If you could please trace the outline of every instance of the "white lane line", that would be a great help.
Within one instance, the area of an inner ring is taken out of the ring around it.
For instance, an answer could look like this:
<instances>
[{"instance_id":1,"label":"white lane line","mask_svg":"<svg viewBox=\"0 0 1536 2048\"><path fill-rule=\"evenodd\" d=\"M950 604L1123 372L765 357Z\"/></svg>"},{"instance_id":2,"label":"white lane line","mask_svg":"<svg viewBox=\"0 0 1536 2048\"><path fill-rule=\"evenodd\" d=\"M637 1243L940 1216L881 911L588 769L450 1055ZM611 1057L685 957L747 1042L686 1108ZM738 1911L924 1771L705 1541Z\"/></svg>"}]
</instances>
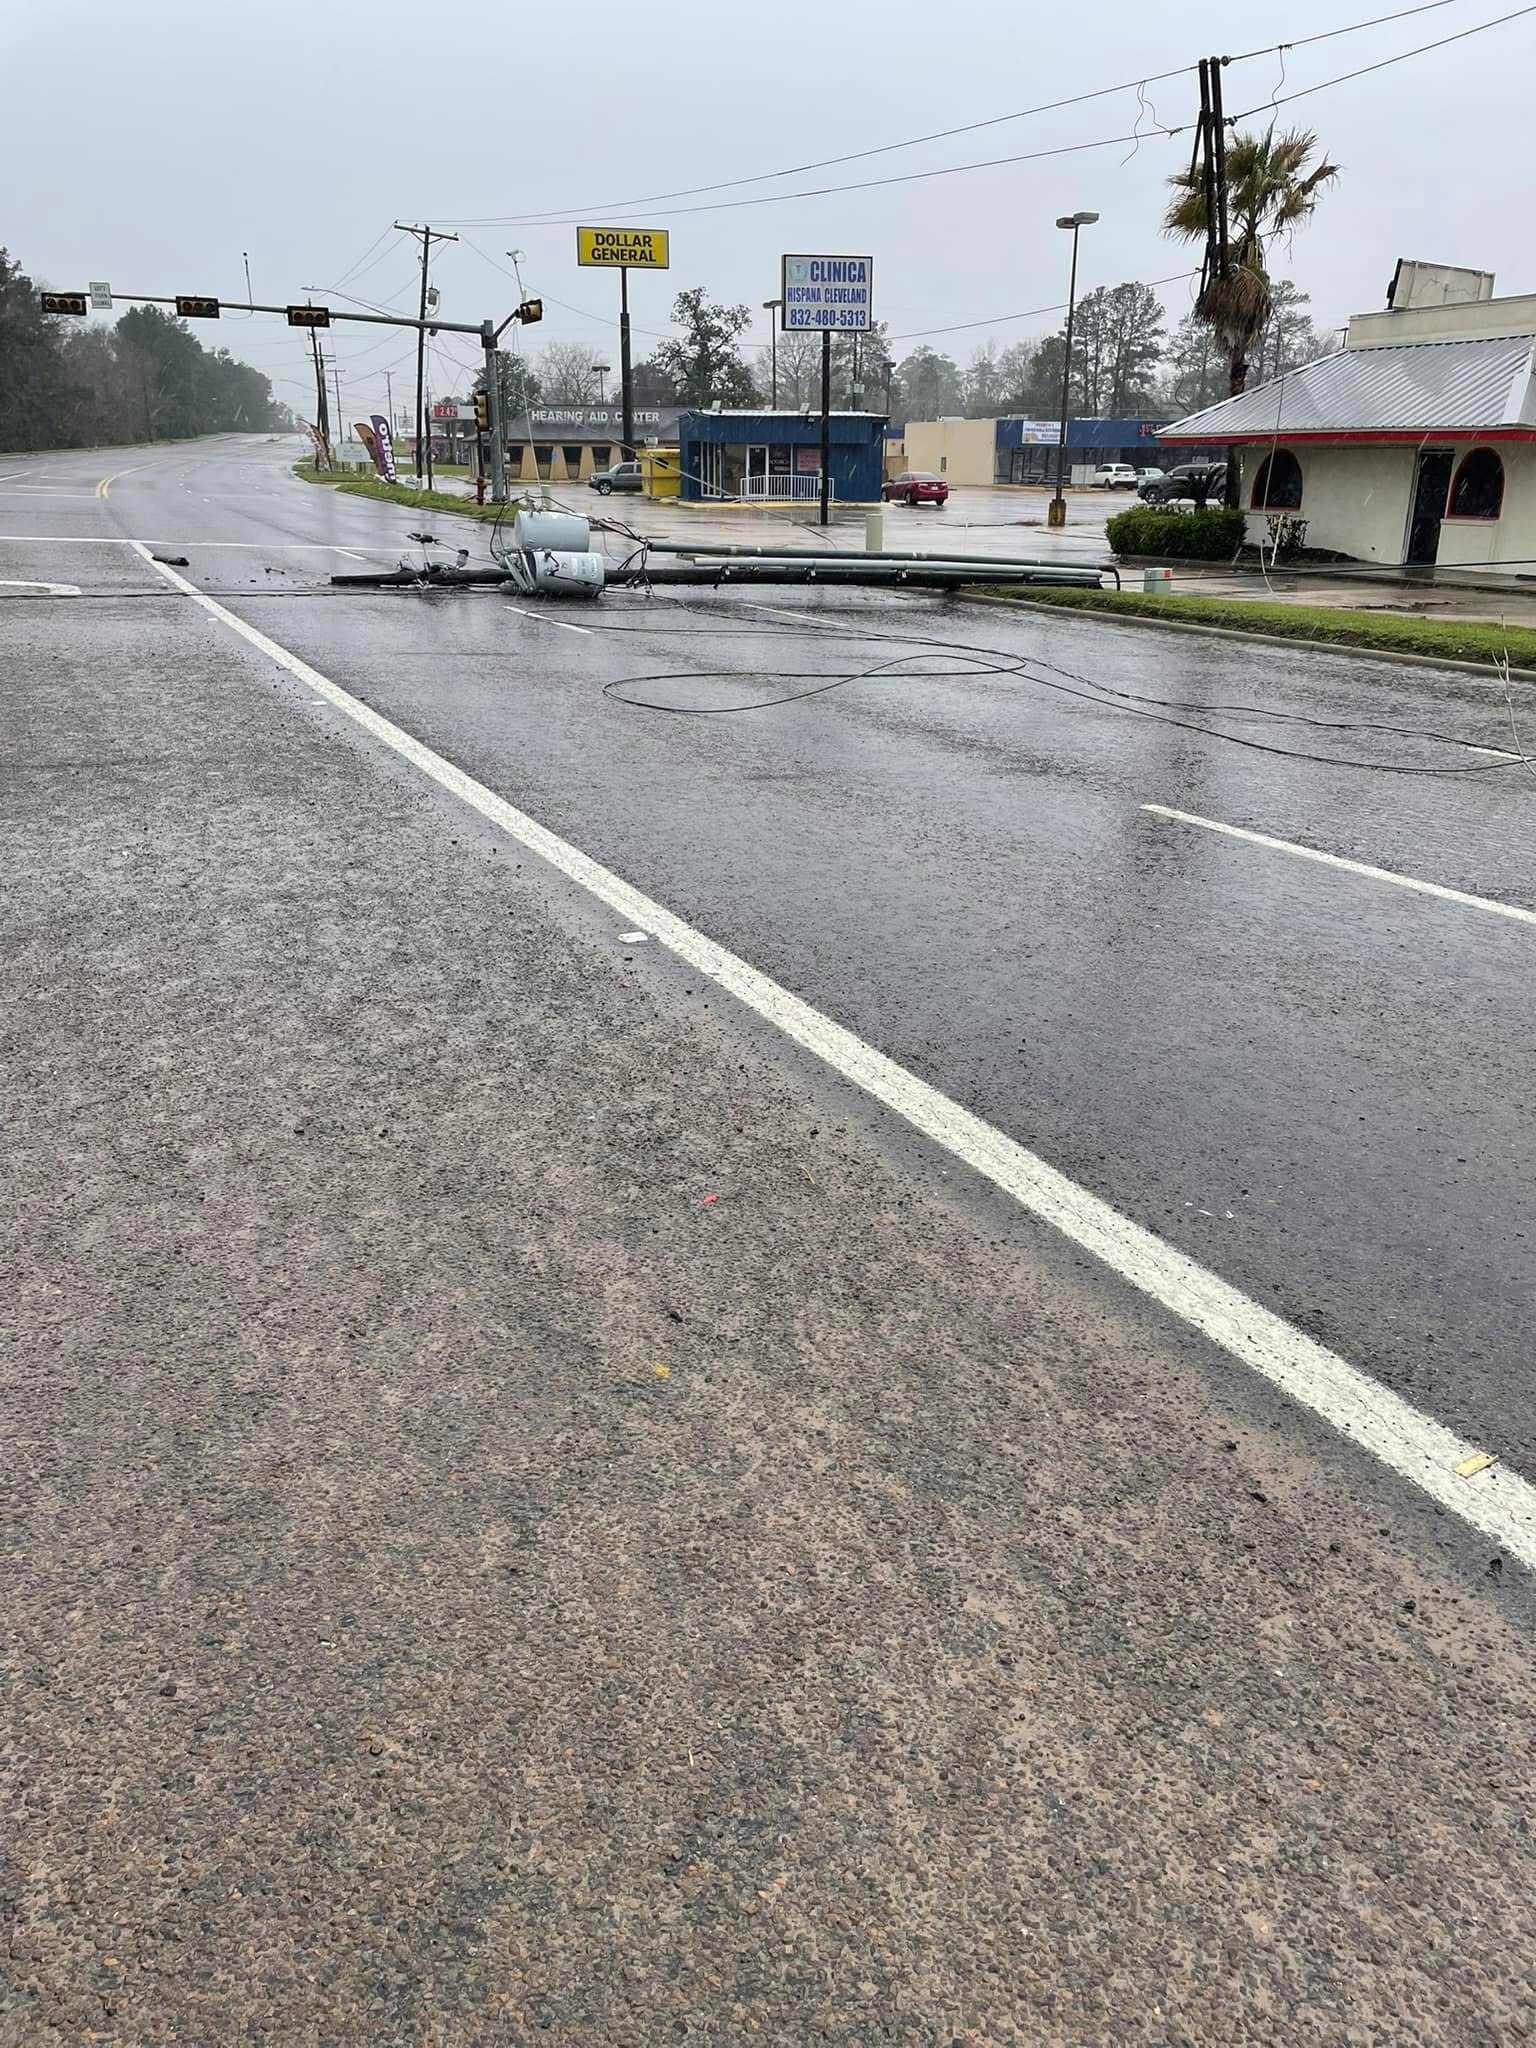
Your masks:
<instances>
[{"instance_id":1,"label":"white lane line","mask_svg":"<svg viewBox=\"0 0 1536 2048\"><path fill-rule=\"evenodd\" d=\"M278 543L240 543L199 539L188 541L153 540L143 544L150 547L190 549L249 550L271 554L293 552L335 552L366 562L370 555L382 558L398 557L399 548L379 547L362 554L338 544ZM26 543L43 545L74 544L131 547L138 544L122 536L99 536L42 535L32 534L0 534L0 542Z\"/></svg>"},{"instance_id":2,"label":"white lane line","mask_svg":"<svg viewBox=\"0 0 1536 2048\"><path fill-rule=\"evenodd\" d=\"M1536 1487L1497 1463L1463 1479L1455 1470L1485 1448L1467 1441L1201 1266L731 953L461 770L161 563L153 565L159 573L267 658L275 661L356 725L618 914L628 928L641 928L781 1032L1044 1221L1513 1556L1536 1569Z\"/></svg>"},{"instance_id":3,"label":"white lane line","mask_svg":"<svg viewBox=\"0 0 1536 2048\"><path fill-rule=\"evenodd\" d=\"M504 602L505 608L522 616L535 619L542 623L557 626L563 629L588 636L592 635L594 630L579 626L563 620L551 617L542 612L529 610Z\"/></svg>"},{"instance_id":4,"label":"white lane line","mask_svg":"<svg viewBox=\"0 0 1536 2048\"><path fill-rule=\"evenodd\" d=\"M1154 803L1142 804L1142 810L1157 816L1228 836L1369 879L1386 883L1471 908L1536 925L1536 911L1459 890L1197 815Z\"/></svg>"},{"instance_id":5,"label":"white lane line","mask_svg":"<svg viewBox=\"0 0 1536 2048\"><path fill-rule=\"evenodd\" d=\"M72 499L88 498L98 494L94 492L74 492L38 486L22 485L13 490L0 489L0 497L10 498L27 501L36 496L44 496L53 499L67 498Z\"/></svg>"},{"instance_id":6,"label":"white lane line","mask_svg":"<svg viewBox=\"0 0 1536 2048\"><path fill-rule=\"evenodd\" d=\"M0 578L0 587L36 590L51 596L82 596L81 588L72 584L44 581L33 579L18 579Z\"/></svg>"}]
</instances>

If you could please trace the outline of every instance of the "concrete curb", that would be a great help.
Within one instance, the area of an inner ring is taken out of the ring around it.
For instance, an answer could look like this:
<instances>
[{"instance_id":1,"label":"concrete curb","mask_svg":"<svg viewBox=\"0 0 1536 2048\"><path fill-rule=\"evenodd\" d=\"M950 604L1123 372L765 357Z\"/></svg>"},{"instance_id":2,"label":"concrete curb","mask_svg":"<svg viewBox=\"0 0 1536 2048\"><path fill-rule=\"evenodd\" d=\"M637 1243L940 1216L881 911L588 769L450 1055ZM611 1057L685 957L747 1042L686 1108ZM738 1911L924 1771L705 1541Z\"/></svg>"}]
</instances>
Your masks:
<instances>
[{"instance_id":1,"label":"concrete curb","mask_svg":"<svg viewBox=\"0 0 1536 2048\"><path fill-rule=\"evenodd\" d=\"M1030 609L1059 618L1089 618L1099 621L1295 650L1307 650L1390 663L1399 663L1475 675L1497 684L1499 672L1490 663L1387 649L1356 646L1348 643L1201 624L1091 606L1074 607L1058 606L1025 598L966 588L962 593L966 601ZM1536 670L1512 667L1509 673L1514 680L1536 684Z\"/></svg>"}]
</instances>

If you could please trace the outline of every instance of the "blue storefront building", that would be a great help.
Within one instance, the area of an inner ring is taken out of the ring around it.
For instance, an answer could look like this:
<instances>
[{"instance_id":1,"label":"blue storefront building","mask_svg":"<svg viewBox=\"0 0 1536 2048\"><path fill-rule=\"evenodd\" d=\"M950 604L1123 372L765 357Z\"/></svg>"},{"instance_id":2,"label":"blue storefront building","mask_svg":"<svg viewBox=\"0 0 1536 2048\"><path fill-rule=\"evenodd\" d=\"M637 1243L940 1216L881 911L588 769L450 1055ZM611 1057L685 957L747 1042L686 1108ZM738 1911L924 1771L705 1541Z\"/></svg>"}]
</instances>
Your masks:
<instances>
[{"instance_id":1,"label":"blue storefront building","mask_svg":"<svg viewBox=\"0 0 1536 2048\"><path fill-rule=\"evenodd\" d=\"M683 500L727 499L766 503L817 502L820 492L820 412L706 410L682 413L677 428ZM881 498L886 414L834 411L830 423L830 474L833 500L840 504L876 503Z\"/></svg>"},{"instance_id":2,"label":"blue storefront building","mask_svg":"<svg viewBox=\"0 0 1536 2048\"><path fill-rule=\"evenodd\" d=\"M1112 463L1126 463L1137 469L1170 466L1171 460L1220 459L1223 450L1197 450L1170 458L1158 439L1166 419L1137 416L1125 418L1069 418L1066 441L1068 473ZM1003 416L996 421L994 481L1001 483L1042 483L1054 481L1060 423Z\"/></svg>"}]
</instances>

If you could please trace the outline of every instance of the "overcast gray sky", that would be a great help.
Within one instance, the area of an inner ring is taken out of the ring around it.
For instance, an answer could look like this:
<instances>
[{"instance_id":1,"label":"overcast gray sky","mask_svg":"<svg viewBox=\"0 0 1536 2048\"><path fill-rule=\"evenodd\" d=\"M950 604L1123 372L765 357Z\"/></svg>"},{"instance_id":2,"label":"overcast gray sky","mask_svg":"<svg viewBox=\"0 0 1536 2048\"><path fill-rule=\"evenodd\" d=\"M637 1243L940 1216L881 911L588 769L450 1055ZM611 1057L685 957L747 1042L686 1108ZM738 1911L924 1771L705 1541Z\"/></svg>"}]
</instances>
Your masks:
<instances>
[{"instance_id":1,"label":"overcast gray sky","mask_svg":"<svg viewBox=\"0 0 1536 2048\"><path fill-rule=\"evenodd\" d=\"M744 8L699 0L437 9L388 0L16 0L0 12L0 72L8 81L0 157L0 239L34 276L66 289L104 278L116 289L243 296L242 249L259 299L279 303L345 279L349 292L413 312L415 243L386 232L395 216L460 230L433 268L446 316L475 321L513 302L505 250L522 249L527 288L545 296L547 319L528 344L576 339L616 364L616 280L576 266L573 225L512 224L507 217L545 210L672 231L672 271L633 281L638 354L666 329L672 293L693 283L756 308L775 292L782 250L873 255L876 306L904 352L926 339L963 362L977 343L1048 333L1059 317L1006 318L1063 298L1067 249L1054 217L1084 207L1102 215L1083 240L1083 285L1169 278L1191 260L1158 232L1166 174L1189 155L1188 133L910 183L721 209L719 203L1129 135L1139 119L1137 90L783 180L659 202L643 198L858 151L1167 71L1211 51L1234 53L1362 21L1402 0L1295 0L1283 10L1242 0L1084 0L1073 8L1000 0L781 0ZM1320 326L1379 304L1398 255L1495 269L1500 293L1536 288L1530 243L1531 81L1536 74L1536 11L1504 26L1300 100L1282 118L1314 126L1344 174L1279 268L1310 293ZM1229 67L1226 108L1236 112L1509 12L1511 0L1452 0L1432 11L1286 53ZM229 319L200 331L266 371L289 402L303 401L305 339L267 318ZM381 370L410 357L411 337L357 327L337 331L347 409L382 400ZM1148 84L1143 124L1187 125L1198 99L1194 76ZM1161 287L1171 324L1188 307L1187 285ZM444 357L433 382L468 386Z\"/></svg>"}]
</instances>

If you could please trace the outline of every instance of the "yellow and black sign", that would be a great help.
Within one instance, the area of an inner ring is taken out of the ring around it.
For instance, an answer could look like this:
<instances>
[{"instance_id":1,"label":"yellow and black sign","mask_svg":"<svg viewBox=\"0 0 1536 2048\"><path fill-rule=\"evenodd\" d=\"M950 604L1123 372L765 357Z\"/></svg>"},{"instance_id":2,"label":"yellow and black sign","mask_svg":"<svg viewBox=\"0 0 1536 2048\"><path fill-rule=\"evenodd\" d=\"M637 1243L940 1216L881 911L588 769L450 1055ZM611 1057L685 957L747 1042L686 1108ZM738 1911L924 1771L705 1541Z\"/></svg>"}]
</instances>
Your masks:
<instances>
[{"instance_id":1,"label":"yellow and black sign","mask_svg":"<svg viewBox=\"0 0 1536 2048\"><path fill-rule=\"evenodd\" d=\"M331 314L328 306L300 305L289 305L286 309L287 324L294 327L328 328L331 323Z\"/></svg>"},{"instance_id":2,"label":"yellow and black sign","mask_svg":"<svg viewBox=\"0 0 1536 2048\"><path fill-rule=\"evenodd\" d=\"M46 314L80 316L85 316L87 309L85 294L75 293L61 293L41 292L40 297L42 312Z\"/></svg>"},{"instance_id":3,"label":"yellow and black sign","mask_svg":"<svg viewBox=\"0 0 1536 2048\"><path fill-rule=\"evenodd\" d=\"M627 228L578 227L578 265L583 266L665 269L669 268L669 236L667 231Z\"/></svg>"},{"instance_id":4,"label":"yellow and black sign","mask_svg":"<svg viewBox=\"0 0 1536 2048\"><path fill-rule=\"evenodd\" d=\"M220 318L220 301L215 297L180 295L175 298L176 316L184 318Z\"/></svg>"}]
</instances>

